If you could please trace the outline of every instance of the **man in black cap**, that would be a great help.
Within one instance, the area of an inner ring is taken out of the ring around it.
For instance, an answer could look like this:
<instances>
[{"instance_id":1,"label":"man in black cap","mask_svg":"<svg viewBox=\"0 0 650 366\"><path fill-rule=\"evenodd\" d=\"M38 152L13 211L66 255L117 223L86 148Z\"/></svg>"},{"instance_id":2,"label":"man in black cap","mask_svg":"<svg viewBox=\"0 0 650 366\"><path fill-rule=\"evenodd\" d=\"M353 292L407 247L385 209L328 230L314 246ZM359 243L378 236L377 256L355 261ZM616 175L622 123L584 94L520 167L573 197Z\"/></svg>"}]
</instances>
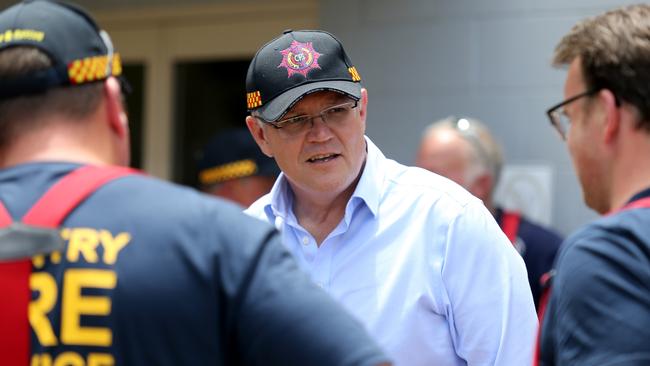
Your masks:
<instances>
[{"instance_id":1,"label":"man in black cap","mask_svg":"<svg viewBox=\"0 0 650 366\"><path fill-rule=\"evenodd\" d=\"M273 227L243 215L238 207L115 165L128 164L128 125L121 98L119 57L107 36L84 11L70 5L47 1L26 1L0 12L0 228L0 363L6 365L373 365L386 360L364 329L303 275L283 248ZM312 316L314 308L324 314Z\"/></svg>"},{"instance_id":2,"label":"man in black cap","mask_svg":"<svg viewBox=\"0 0 650 366\"><path fill-rule=\"evenodd\" d=\"M273 159L268 157L261 152L246 128L232 129L220 133L211 139L205 148L198 164L198 176L199 186L202 191L234 202L244 207L248 207L259 198L270 191L279 172L277 165Z\"/></svg>"},{"instance_id":3,"label":"man in black cap","mask_svg":"<svg viewBox=\"0 0 650 366\"><path fill-rule=\"evenodd\" d=\"M248 107L251 113L246 119L247 126L263 152L275 159L282 171L272 191L251 206L247 213L274 224L281 230L284 242L317 284L326 290L359 318L399 365L524 365L530 362L537 320L523 262L482 203L451 181L422 169L406 167L386 158L365 135L368 93L360 84L360 75L335 37L324 31L288 31L261 48L250 63L246 83Z\"/></svg>"}]
</instances>

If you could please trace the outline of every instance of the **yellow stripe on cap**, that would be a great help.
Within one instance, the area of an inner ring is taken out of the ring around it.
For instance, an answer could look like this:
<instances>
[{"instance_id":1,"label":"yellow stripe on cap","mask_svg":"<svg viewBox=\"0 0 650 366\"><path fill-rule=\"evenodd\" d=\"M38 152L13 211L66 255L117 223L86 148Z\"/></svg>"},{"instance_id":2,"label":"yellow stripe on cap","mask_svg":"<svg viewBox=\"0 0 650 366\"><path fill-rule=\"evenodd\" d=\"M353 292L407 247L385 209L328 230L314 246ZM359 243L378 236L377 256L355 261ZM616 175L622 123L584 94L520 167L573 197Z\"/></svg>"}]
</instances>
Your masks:
<instances>
[{"instance_id":1,"label":"yellow stripe on cap","mask_svg":"<svg viewBox=\"0 0 650 366\"><path fill-rule=\"evenodd\" d=\"M253 92L247 93L247 105L248 109L253 109L261 106L262 105L262 101L260 91L257 91Z\"/></svg>"},{"instance_id":2,"label":"yellow stripe on cap","mask_svg":"<svg viewBox=\"0 0 650 366\"><path fill-rule=\"evenodd\" d=\"M361 81L361 79L360 75L354 66L348 68L348 70L352 78L352 80L356 82Z\"/></svg>"},{"instance_id":3,"label":"yellow stripe on cap","mask_svg":"<svg viewBox=\"0 0 650 366\"><path fill-rule=\"evenodd\" d=\"M102 56L98 56L75 60L68 64L68 76L71 84L81 84L107 78L107 66L108 56L104 55ZM119 54L114 54L113 57L111 75L114 76L119 76L122 72L121 59Z\"/></svg>"},{"instance_id":4,"label":"yellow stripe on cap","mask_svg":"<svg viewBox=\"0 0 650 366\"><path fill-rule=\"evenodd\" d=\"M9 29L4 32L0 33L0 44L5 43L9 43L15 41L25 41L42 42L45 37L45 32L29 29Z\"/></svg>"},{"instance_id":5,"label":"yellow stripe on cap","mask_svg":"<svg viewBox=\"0 0 650 366\"><path fill-rule=\"evenodd\" d=\"M209 185L219 183L233 179L251 176L257 172L258 168L255 162L250 159L246 159L202 170L199 174L199 180L202 185Z\"/></svg>"}]
</instances>

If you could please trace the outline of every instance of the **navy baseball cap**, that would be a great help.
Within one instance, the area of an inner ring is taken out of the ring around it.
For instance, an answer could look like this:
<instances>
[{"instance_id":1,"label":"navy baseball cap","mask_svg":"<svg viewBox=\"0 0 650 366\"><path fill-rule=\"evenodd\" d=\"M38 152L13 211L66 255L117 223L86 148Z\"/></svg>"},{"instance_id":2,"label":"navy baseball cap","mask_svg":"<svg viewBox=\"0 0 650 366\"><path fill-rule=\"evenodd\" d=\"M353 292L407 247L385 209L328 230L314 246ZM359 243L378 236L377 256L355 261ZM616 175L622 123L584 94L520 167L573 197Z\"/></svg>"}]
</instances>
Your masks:
<instances>
[{"instance_id":1,"label":"navy baseball cap","mask_svg":"<svg viewBox=\"0 0 650 366\"><path fill-rule=\"evenodd\" d=\"M243 128L228 130L213 137L206 146L198 165L198 179L202 187L223 182L234 179L257 175L275 177L280 173L279 168L273 159L263 154L247 129Z\"/></svg>"},{"instance_id":2,"label":"navy baseball cap","mask_svg":"<svg viewBox=\"0 0 650 366\"><path fill-rule=\"evenodd\" d=\"M120 56L115 52L110 38L106 32L100 29L92 17L84 10L74 5L61 2L42 0L27 0L0 11L0 51L17 46L32 46L46 53L52 59L52 67L9 79L0 79L0 98L5 99L25 95L41 93L53 87L82 84L107 79L110 75L119 76L122 72Z\"/></svg>"},{"instance_id":3,"label":"navy baseball cap","mask_svg":"<svg viewBox=\"0 0 650 366\"><path fill-rule=\"evenodd\" d=\"M287 30L280 36L271 41L258 50L249 66L246 82L247 106L250 112L255 111L264 121L277 121L289 109L304 96L317 91L326 90L339 92L347 95L355 100L359 100L361 96L361 77L345 52L339 40L328 32L316 30L305 30L297 31Z\"/></svg>"}]
</instances>

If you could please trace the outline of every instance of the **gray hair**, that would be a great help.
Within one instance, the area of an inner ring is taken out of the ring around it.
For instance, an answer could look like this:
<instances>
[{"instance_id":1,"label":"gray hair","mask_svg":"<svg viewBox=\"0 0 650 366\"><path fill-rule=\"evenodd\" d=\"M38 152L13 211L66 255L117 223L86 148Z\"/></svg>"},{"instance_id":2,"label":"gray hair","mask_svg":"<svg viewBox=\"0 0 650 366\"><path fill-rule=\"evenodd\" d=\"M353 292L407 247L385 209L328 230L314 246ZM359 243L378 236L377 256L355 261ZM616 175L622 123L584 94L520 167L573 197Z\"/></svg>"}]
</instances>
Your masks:
<instances>
[{"instance_id":1,"label":"gray hair","mask_svg":"<svg viewBox=\"0 0 650 366\"><path fill-rule=\"evenodd\" d=\"M493 187L496 186L499 179L503 163L503 156L501 147L495 140L487 128L481 121L471 118L460 118L451 116L434 122L425 129L424 136L439 130L453 130L463 139L468 142L471 147L472 159L466 172L466 181L471 182L475 180L479 175L486 173L490 174L493 178L494 182Z\"/></svg>"}]
</instances>

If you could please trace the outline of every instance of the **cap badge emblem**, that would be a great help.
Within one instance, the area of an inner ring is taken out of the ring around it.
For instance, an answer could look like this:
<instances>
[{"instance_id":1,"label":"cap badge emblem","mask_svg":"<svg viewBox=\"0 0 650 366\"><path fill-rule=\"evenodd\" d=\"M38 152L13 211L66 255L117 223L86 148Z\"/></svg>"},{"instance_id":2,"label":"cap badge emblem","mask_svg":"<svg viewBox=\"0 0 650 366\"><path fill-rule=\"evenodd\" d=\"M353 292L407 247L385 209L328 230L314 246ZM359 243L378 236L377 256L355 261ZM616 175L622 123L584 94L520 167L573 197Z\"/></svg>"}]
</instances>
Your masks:
<instances>
[{"instance_id":1,"label":"cap badge emblem","mask_svg":"<svg viewBox=\"0 0 650 366\"><path fill-rule=\"evenodd\" d=\"M306 77L308 72L313 69L320 68L320 66L317 61L321 54L315 51L313 47L312 42L302 43L294 40L289 47L281 51L283 58L278 68L283 66L288 72L288 79L294 74L300 74Z\"/></svg>"}]
</instances>

